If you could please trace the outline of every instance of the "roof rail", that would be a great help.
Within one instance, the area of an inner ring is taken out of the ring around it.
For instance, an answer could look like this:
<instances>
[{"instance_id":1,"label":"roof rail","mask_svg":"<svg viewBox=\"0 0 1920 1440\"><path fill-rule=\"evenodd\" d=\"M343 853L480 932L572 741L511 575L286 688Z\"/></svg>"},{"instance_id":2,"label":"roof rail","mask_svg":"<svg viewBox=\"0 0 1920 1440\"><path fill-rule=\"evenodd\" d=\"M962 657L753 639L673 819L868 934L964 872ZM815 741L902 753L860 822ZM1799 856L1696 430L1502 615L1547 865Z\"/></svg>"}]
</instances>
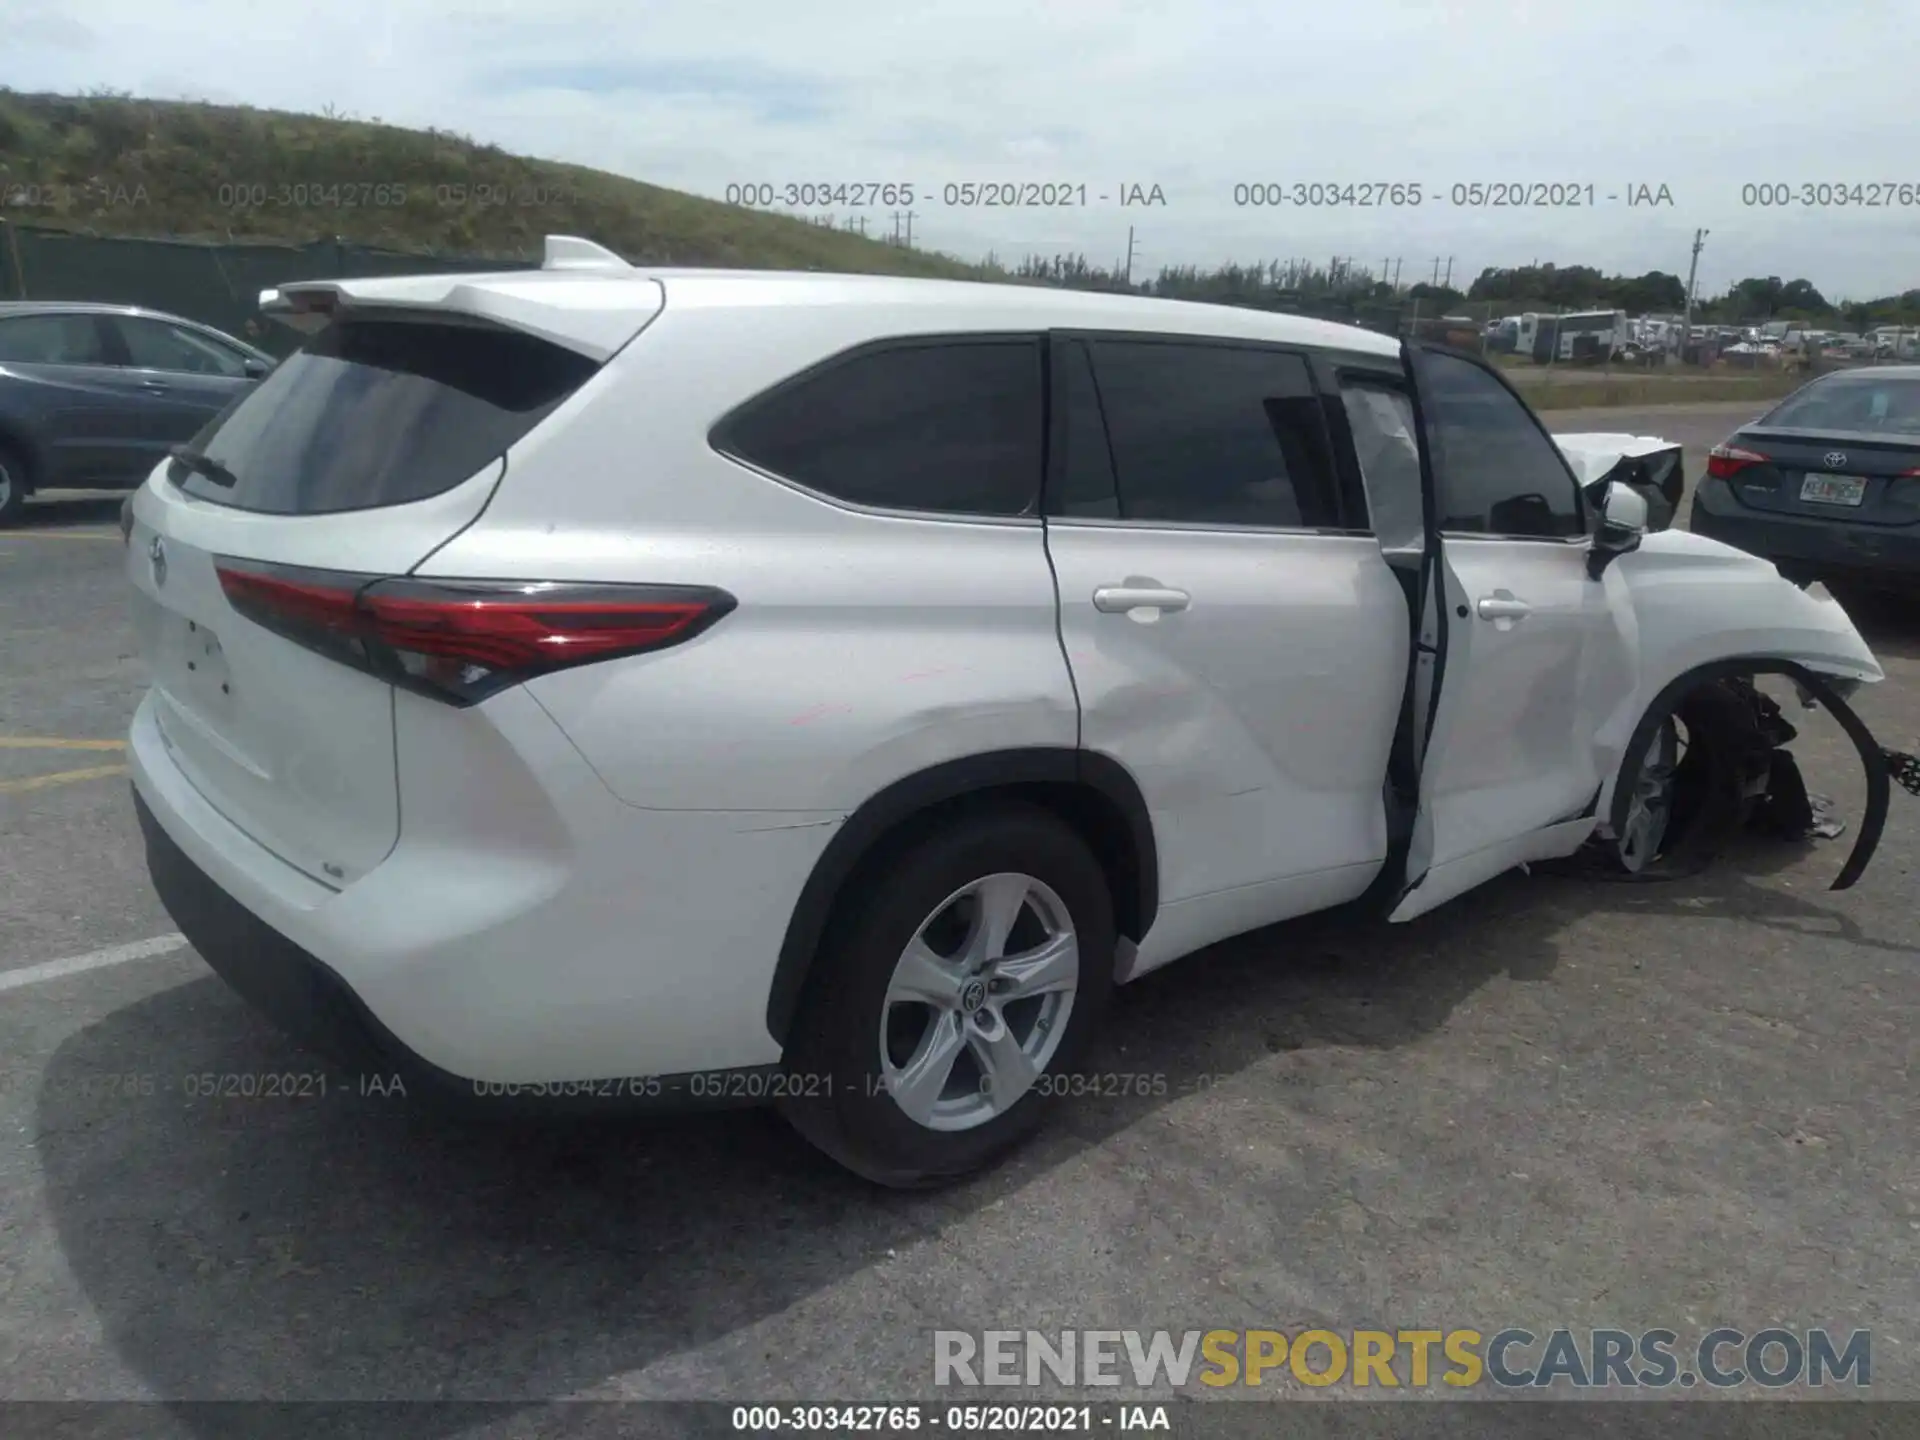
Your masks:
<instances>
[{"instance_id":1,"label":"roof rail","mask_svg":"<svg viewBox=\"0 0 1920 1440\"><path fill-rule=\"evenodd\" d=\"M573 236L547 235L545 239L542 269L549 271L629 272L633 268L614 252L589 240Z\"/></svg>"}]
</instances>

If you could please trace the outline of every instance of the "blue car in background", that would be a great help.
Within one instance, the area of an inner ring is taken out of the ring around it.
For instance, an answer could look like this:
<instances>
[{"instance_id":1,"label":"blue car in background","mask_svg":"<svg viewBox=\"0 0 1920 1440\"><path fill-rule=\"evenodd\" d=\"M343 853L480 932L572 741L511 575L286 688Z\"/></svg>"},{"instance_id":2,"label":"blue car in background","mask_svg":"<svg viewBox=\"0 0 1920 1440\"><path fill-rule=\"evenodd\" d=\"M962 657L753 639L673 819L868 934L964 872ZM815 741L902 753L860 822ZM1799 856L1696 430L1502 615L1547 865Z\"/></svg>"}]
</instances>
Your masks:
<instances>
[{"instance_id":1,"label":"blue car in background","mask_svg":"<svg viewBox=\"0 0 1920 1440\"><path fill-rule=\"evenodd\" d=\"M157 464L274 367L275 360L265 352L199 322L131 306L79 302L23 301L0 303L0 526L18 523L29 494L52 488L136 489Z\"/></svg>"},{"instance_id":2,"label":"blue car in background","mask_svg":"<svg viewBox=\"0 0 1920 1440\"><path fill-rule=\"evenodd\" d=\"M1836 581L1908 596L1920 594L1920 365L1877 365L1836 372L1811 381L1711 451L1690 512L1690 530L1771 560L1795 582Z\"/></svg>"}]
</instances>

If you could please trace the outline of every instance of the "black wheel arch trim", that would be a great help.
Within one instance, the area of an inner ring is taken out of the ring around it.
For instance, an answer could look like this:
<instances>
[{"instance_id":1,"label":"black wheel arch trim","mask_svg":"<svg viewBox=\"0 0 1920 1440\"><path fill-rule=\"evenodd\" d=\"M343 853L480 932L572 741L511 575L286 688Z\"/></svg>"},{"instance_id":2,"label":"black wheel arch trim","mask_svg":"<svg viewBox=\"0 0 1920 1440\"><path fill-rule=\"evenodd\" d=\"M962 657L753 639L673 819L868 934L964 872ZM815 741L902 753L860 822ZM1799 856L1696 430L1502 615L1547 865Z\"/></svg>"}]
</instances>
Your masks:
<instances>
[{"instance_id":1,"label":"black wheel arch trim","mask_svg":"<svg viewBox=\"0 0 1920 1440\"><path fill-rule=\"evenodd\" d=\"M1652 700L1628 741L1622 769L1616 780L1607 823L1617 835L1625 824L1639 757L1644 751L1653 731L1689 691L1721 679L1774 673L1791 678L1822 704L1847 734L1861 759L1866 779L1866 805L1852 852L1829 890L1839 891L1851 888L1864 872L1876 850L1883 831L1890 802L1891 778L1885 754L1865 724L1836 690L1829 679L1796 662L1770 657L1748 657L1711 662L1688 671L1667 684Z\"/></svg>"},{"instance_id":2,"label":"black wheel arch trim","mask_svg":"<svg viewBox=\"0 0 1920 1440\"><path fill-rule=\"evenodd\" d=\"M1138 784L1126 768L1107 755L1068 747L1029 747L984 753L943 762L897 780L872 796L846 819L818 859L792 912L769 990L765 1022L774 1040L785 1046L823 934L844 886L889 832L934 807L987 792L1026 785L1071 786L1093 791L1123 816L1131 858L1128 877L1133 893L1113 895L1118 933L1136 942L1143 937L1157 915L1159 866L1151 819Z\"/></svg>"}]
</instances>

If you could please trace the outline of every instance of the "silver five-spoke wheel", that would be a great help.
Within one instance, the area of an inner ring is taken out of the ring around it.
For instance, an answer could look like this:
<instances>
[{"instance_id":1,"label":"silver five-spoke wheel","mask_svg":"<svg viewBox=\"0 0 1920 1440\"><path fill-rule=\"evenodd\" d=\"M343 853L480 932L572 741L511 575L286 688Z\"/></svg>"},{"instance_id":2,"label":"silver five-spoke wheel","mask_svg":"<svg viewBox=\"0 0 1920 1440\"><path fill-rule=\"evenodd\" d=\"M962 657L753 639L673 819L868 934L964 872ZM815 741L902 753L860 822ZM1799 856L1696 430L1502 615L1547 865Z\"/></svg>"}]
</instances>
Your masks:
<instances>
[{"instance_id":1,"label":"silver five-spoke wheel","mask_svg":"<svg viewBox=\"0 0 1920 1440\"><path fill-rule=\"evenodd\" d=\"M969 1130L1007 1112L1046 1070L1065 1032L1079 977L1078 943L1070 913L1058 895L1036 877L1010 872L983 876L953 893L923 922L897 961L882 1007L879 1036L881 1072L887 1091L906 1116L931 1130Z\"/></svg>"}]
</instances>

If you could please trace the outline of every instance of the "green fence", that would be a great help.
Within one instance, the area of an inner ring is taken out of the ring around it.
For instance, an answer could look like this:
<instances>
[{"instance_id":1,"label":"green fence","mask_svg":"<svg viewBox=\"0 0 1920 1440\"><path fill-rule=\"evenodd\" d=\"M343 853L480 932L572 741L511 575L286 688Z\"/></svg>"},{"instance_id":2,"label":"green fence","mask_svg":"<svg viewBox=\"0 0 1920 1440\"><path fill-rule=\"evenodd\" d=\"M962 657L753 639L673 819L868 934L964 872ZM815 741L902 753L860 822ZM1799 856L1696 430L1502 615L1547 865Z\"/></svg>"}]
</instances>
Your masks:
<instances>
[{"instance_id":1,"label":"green fence","mask_svg":"<svg viewBox=\"0 0 1920 1440\"><path fill-rule=\"evenodd\" d=\"M197 320L243 338L276 355L290 352L303 337L288 327L264 323L258 314L260 292L297 280L518 269L539 264L537 258L432 255L380 250L331 238L300 245L221 243L95 236L0 221L0 299L77 300L135 304Z\"/></svg>"},{"instance_id":2,"label":"green fence","mask_svg":"<svg viewBox=\"0 0 1920 1440\"><path fill-rule=\"evenodd\" d=\"M139 305L207 323L280 356L291 352L304 336L288 327L266 323L258 314L261 291L298 280L509 270L538 266L538 256L449 255L382 250L330 237L299 245L97 236L0 220L0 299L81 300ZM1406 304L1398 301L1284 291L1232 292L1193 291L1176 284L1155 293L1329 319L1397 335L1409 327ZM1037 283L1074 285L1074 280L1037 276ZM1096 275L1090 286L1103 289Z\"/></svg>"}]
</instances>

